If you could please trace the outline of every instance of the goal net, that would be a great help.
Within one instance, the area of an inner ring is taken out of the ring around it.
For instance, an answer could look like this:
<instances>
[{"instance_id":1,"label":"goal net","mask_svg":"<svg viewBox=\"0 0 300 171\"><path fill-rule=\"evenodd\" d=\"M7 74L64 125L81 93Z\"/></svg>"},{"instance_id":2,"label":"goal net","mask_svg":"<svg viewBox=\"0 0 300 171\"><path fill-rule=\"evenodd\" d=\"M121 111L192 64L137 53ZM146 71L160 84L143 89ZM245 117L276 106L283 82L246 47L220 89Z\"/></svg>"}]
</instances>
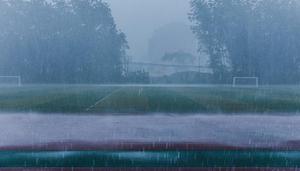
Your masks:
<instances>
[{"instance_id":1,"label":"goal net","mask_svg":"<svg viewBox=\"0 0 300 171\"><path fill-rule=\"evenodd\" d=\"M21 76L0 76L0 86L21 86Z\"/></svg>"},{"instance_id":2,"label":"goal net","mask_svg":"<svg viewBox=\"0 0 300 171\"><path fill-rule=\"evenodd\" d=\"M233 84L232 82L233 87L240 87L244 86L249 87L259 87L259 78L257 77L233 77Z\"/></svg>"}]
</instances>

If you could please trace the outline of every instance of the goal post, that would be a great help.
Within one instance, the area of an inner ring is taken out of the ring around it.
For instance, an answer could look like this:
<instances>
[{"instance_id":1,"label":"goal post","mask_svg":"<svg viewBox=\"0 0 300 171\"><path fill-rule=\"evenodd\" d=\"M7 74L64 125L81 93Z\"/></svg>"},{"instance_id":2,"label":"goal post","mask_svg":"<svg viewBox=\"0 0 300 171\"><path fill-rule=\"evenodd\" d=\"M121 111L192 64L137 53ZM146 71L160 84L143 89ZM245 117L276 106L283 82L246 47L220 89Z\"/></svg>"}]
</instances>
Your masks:
<instances>
[{"instance_id":1,"label":"goal post","mask_svg":"<svg viewBox=\"0 0 300 171\"><path fill-rule=\"evenodd\" d=\"M235 87L243 86L246 87L259 87L259 78L257 77L233 77L233 81L232 86Z\"/></svg>"},{"instance_id":2,"label":"goal post","mask_svg":"<svg viewBox=\"0 0 300 171\"><path fill-rule=\"evenodd\" d=\"M0 86L18 86L20 87L22 85L21 76L1 76L0 74Z\"/></svg>"}]
</instances>

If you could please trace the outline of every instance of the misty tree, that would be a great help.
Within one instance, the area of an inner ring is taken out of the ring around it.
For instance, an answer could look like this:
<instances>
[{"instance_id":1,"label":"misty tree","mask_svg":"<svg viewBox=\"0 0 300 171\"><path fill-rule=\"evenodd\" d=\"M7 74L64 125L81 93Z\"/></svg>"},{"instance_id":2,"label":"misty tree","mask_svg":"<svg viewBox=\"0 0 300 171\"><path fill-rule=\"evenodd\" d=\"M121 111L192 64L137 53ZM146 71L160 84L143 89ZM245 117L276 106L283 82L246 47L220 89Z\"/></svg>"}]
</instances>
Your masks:
<instances>
[{"instance_id":1,"label":"misty tree","mask_svg":"<svg viewBox=\"0 0 300 171\"><path fill-rule=\"evenodd\" d=\"M166 62L170 62L184 64L190 64L195 62L196 58L195 56L190 53L182 51L177 51L175 52L164 53L166 54L163 56L162 57L162 61Z\"/></svg>"},{"instance_id":2,"label":"misty tree","mask_svg":"<svg viewBox=\"0 0 300 171\"><path fill-rule=\"evenodd\" d=\"M21 75L23 80L28 83L93 83L116 82L121 80L124 70L123 62L127 45L125 35L117 29L109 7L101 0L52 0L51 3L46 0L32 0L28 1L16 0L0 0L0 49L1 53L0 58L0 75Z\"/></svg>"},{"instance_id":3,"label":"misty tree","mask_svg":"<svg viewBox=\"0 0 300 171\"><path fill-rule=\"evenodd\" d=\"M190 17L194 24L193 29L199 41L206 46L204 48L210 56L210 64L214 72L215 81L223 83L230 80L232 76L254 76L259 77L263 84L285 84L298 83L300 79L299 69L300 49L300 39L296 38L300 35L300 22L299 18L300 4L297 0L204 0L191 0L192 12Z\"/></svg>"}]
</instances>

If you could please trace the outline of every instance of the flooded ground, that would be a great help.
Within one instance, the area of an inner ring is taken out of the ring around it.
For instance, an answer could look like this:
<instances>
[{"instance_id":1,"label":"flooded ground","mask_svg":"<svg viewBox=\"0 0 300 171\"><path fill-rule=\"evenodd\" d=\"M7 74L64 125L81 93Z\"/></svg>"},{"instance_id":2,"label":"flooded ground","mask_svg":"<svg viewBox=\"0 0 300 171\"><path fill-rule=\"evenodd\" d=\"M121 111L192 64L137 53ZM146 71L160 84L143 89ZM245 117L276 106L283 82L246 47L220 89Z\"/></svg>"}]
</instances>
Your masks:
<instances>
[{"instance_id":1,"label":"flooded ground","mask_svg":"<svg viewBox=\"0 0 300 171\"><path fill-rule=\"evenodd\" d=\"M96 143L115 142L132 142L155 143L163 142L164 143L188 143L219 144L243 147L270 146L282 144L290 142L298 142L300 139L300 116L269 116L247 115L190 115L186 116L170 115L159 115L161 114L138 116L139 115L129 116L113 116L107 115L103 116L85 115L87 116L69 115L62 115L17 114L0 114L0 147L30 145L58 142L69 142L76 141Z\"/></svg>"}]
</instances>

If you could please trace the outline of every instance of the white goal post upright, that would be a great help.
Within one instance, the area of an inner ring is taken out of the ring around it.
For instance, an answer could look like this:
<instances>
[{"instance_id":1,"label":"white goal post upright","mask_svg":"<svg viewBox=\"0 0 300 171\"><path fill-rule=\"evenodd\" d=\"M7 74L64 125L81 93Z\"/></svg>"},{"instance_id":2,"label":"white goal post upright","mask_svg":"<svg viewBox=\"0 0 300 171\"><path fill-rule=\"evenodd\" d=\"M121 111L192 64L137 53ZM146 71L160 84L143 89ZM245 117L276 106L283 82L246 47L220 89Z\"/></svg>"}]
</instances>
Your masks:
<instances>
[{"instance_id":1,"label":"white goal post upright","mask_svg":"<svg viewBox=\"0 0 300 171\"><path fill-rule=\"evenodd\" d=\"M22 86L21 76L1 76L0 74L0 85L8 85L6 86L16 85L20 87Z\"/></svg>"},{"instance_id":2,"label":"white goal post upright","mask_svg":"<svg viewBox=\"0 0 300 171\"><path fill-rule=\"evenodd\" d=\"M252 86L259 87L259 78L257 77L233 77L233 82L232 86L234 87L243 86ZM252 85L248 84L238 84L239 79L240 80L253 80L253 84Z\"/></svg>"}]
</instances>

